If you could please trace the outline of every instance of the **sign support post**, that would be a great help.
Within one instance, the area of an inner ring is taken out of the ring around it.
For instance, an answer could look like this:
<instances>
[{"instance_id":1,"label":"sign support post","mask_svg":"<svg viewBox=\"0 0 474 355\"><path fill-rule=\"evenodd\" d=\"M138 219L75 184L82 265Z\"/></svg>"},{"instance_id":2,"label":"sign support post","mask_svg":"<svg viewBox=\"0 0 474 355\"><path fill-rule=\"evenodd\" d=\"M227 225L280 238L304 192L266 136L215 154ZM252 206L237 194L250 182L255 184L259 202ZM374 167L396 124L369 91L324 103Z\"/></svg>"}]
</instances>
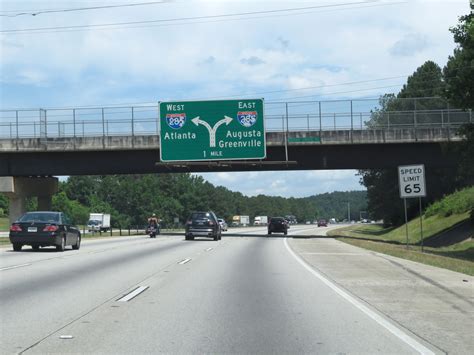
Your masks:
<instances>
[{"instance_id":1,"label":"sign support post","mask_svg":"<svg viewBox=\"0 0 474 355\"><path fill-rule=\"evenodd\" d=\"M408 251L408 239L409 241L408 232L408 226L407 213L407 209L406 198L404 198L404 206L405 218L406 234L406 248Z\"/></svg>"},{"instance_id":2,"label":"sign support post","mask_svg":"<svg viewBox=\"0 0 474 355\"><path fill-rule=\"evenodd\" d=\"M421 197L419 197L419 204L420 222L420 235L421 251L423 254L423 232L422 215L422 204Z\"/></svg>"}]
</instances>

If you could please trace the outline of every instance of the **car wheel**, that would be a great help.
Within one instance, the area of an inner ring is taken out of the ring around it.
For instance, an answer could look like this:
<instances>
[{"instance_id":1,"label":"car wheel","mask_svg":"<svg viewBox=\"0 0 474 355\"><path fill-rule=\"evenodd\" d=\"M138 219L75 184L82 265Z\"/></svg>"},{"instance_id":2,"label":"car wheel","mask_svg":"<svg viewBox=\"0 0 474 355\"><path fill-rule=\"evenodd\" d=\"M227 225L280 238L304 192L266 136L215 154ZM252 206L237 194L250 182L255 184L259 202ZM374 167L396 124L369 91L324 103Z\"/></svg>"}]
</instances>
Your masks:
<instances>
[{"instance_id":1,"label":"car wheel","mask_svg":"<svg viewBox=\"0 0 474 355\"><path fill-rule=\"evenodd\" d=\"M219 236L216 234L213 239L214 241L218 241L219 240Z\"/></svg>"},{"instance_id":2,"label":"car wheel","mask_svg":"<svg viewBox=\"0 0 474 355\"><path fill-rule=\"evenodd\" d=\"M61 239L61 243L60 245L56 245L56 250L61 252L65 250L66 243L65 241L65 237L62 237Z\"/></svg>"},{"instance_id":3,"label":"car wheel","mask_svg":"<svg viewBox=\"0 0 474 355\"><path fill-rule=\"evenodd\" d=\"M273 233L270 231L268 231L268 235L271 235Z\"/></svg>"},{"instance_id":4,"label":"car wheel","mask_svg":"<svg viewBox=\"0 0 474 355\"><path fill-rule=\"evenodd\" d=\"M284 235L287 235L287 231L284 231Z\"/></svg>"},{"instance_id":5,"label":"car wheel","mask_svg":"<svg viewBox=\"0 0 474 355\"><path fill-rule=\"evenodd\" d=\"M40 248L40 246L38 245L33 245L32 248L34 251L38 251Z\"/></svg>"},{"instance_id":6,"label":"car wheel","mask_svg":"<svg viewBox=\"0 0 474 355\"><path fill-rule=\"evenodd\" d=\"M75 250L79 250L80 248L81 241L81 237L79 236L78 236L76 244L72 246L72 249Z\"/></svg>"},{"instance_id":7,"label":"car wheel","mask_svg":"<svg viewBox=\"0 0 474 355\"><path fill-rule=\"evenodd\" d=\"M21 251L22 247L22 244L18 243L13 243L13 250L16 251Z\"/></svg>"}]
</instances>

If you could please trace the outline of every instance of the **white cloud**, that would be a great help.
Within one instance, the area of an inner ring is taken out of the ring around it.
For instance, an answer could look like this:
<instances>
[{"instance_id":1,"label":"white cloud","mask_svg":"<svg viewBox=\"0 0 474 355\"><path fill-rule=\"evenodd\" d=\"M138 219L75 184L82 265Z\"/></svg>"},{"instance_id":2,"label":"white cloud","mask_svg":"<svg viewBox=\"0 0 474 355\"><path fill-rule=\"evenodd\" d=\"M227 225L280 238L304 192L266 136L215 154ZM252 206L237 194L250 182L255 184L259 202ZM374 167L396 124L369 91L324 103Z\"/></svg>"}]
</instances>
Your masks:
<instances>
[{"instance_id":1,"label":"white cloud","mask_svg":"<svg viewBox=\"0 0 474 355\"><path fill-rule=\"evenodd\" d=\"M239 172L199 173L205 179L217 186L224 186L233 191L237 191L249 196L255 196L259 194L287 197L305 197L318 194L335 191L362 190L365 188L359 184L359 178L354 170L326 170L322 171L297 171L255 172Z\"/></svg>"},{"instance_id":2,"label":"white cloud","mask_svg":"<svg viewBox=\"0 0 474 355\"><path fill-rule=\"evenodd\" d=\"M412 56L417 53L421 52L430 46L430 44L426 36L419 34L409 33L411 34L406 34L403 38L394 43L394 45L388 50L392 55L399 56Z\"/></svg>"}]
</instances>

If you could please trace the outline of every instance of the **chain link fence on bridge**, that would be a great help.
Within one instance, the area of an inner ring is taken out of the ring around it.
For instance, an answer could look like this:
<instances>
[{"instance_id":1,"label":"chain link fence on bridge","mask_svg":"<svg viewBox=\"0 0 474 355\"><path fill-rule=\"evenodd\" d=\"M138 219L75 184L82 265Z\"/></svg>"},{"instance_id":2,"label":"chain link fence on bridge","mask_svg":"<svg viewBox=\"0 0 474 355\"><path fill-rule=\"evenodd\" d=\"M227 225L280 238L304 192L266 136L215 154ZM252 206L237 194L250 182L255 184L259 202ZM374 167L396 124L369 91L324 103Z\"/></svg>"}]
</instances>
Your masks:
<instances>
[{"instance_id":1,"label":"chain link fence on bridge","mask_svg":"<svg viewBox=\"0 0 474 355\"><path fill-rule=\"evenodd\" d=\"M385 99L369 99L295 102L265 102L264 115L266 132L305 131L354 130L437 127L455 129L466 123L473 122L472 110L462 110L452 107L443 98L410 98L404 99L389 98ZM31 138L93 137L154 135L159 134L159 105L124 107L115 107L52 109L0 110L0 139Z\"/></svg>"}]
</instances>

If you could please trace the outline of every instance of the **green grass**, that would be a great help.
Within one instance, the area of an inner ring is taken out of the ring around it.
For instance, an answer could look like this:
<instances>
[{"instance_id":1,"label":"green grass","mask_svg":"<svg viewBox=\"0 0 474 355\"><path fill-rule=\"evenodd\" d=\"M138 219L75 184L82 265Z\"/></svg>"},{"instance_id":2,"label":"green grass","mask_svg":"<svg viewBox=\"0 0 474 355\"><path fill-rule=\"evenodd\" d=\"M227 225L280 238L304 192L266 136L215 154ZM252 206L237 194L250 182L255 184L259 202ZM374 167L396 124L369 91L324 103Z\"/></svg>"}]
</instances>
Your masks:
<instances>
[{"instance_id":1,"label":"green grass","mask_svg":"<svg viewBox=\"0 0 474 355\"><path fill-rule=\"evenodd\" d=\"M448 246L436 248L432 247L424 247L424 253L421 252L420 241L420 218L415 218L408 223L408 249L406 245L406 229L405 225L398 227L384 228L380 225L355 225L335 230L329 231L327 235L338 237L344 242L378 252L414 261L459 272L474 276L474 242L470 239L463 242ZM449 229L455 225L468 219L469 217L469 211L464 213L452 214L445 216L439 214L428 217L423 217L423 238L425 239Z\"/></svg>"},{"instance_id":2,"label":"green grass","mask_svg":"<svg viewBox=\"0 0 474 355\"><path fill-rule=\"evenodd\" d=\"M10 225L8 217L0 217L0 231L8 231Z\"/></svg>"},{"instance_id":3,"label":"green grass","mask_svg":"<svg viewBox=\"0 0 474 355\"><path fill-rule=\"evenodd\" d=\"M474 208L474 185L455 192L432 204L427 208L425 213L427 217L431 216L438 215L445 217L449 216L453 214L459 214L470 211Z\"/></svg>"},{"instance_id":4,"label":"green grass","mask_svg":"<svg viewBox=\"0 0 474 355\"><path fill-rule=\"evenodd\" d=\"M474 241L469 241L442 248L424 248L425 252L421 253L420 247L410 246L408 250L404 245L397 245L375 241L369 241L361 239L344 238L340 238L340 240L349 244L378 252L413 261L454 271L474 276Z\"/></svg>"},{"instance_id":5,"label":"green grass","mask_svg":"<svg viewBox=\"0 0 474 355\"><path fill-rule=\"evenodd\" d=\"M395 228L384 228L380 225L355 225L340 229L334 230L327 233L331 236L344 236L356 238L385 241L406 244L406 230L405 225ZM469 212L459 214L454 214L447 217L442 217L438 215L432 216L427 218L423 217L423 238L425 239L450 228L454 225L463 221L469 218ZM408 222L408 244L419 244L421 235L420 232L420 219L416 218Z\"/></svg>"}]
</instances>

